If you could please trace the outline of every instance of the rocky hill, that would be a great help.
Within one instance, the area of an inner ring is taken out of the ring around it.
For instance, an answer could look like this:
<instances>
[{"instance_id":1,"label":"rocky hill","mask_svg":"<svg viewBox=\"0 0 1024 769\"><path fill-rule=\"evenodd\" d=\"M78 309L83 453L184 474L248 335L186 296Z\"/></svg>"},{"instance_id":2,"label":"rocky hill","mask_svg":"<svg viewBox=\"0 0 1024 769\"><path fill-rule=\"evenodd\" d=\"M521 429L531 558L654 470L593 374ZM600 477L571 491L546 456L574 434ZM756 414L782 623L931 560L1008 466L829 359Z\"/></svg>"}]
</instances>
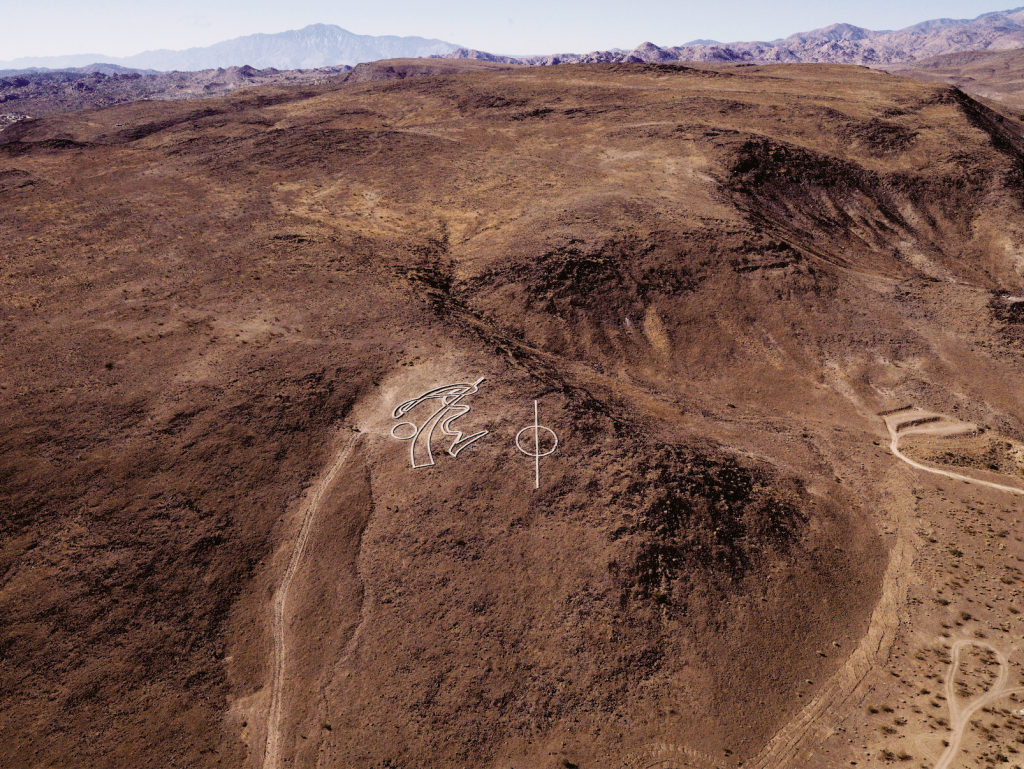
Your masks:
<instances>
[{"instance_id":1,"label":"rocky hill","mask_svg":"<svg viewBox=\"0 0 1024 769\"><path fill-rule=\"evenodd\" d=\"M1024 137L1020 119L951 88L863 68L828 65L690 67L647 63L514 68L503 63L396 61L364 65L346 81L244 88L199 102L153 100L24 120L0 133L0 755L5 766L222 767L709 769L937 765L946 753L972 766L1008 764L1024 737L1020 708L1024 452Z\"/></svg>"},{"instance_id":2,"label":"rocky hill","mask_svg":"<svg viewBox=\"0 0 1024 769\"><path fill-rule=\"evenodd\" d=\"M196 100L220 96L240 89L271 85L312 86L440 75L495 67L487 62L472 63L426 59L413 60L389 60L359 64L354 68L346 66L328 67L311 70L256 70L249 66L195 72L145 73L110 65L92 65L78 69L46 71L0 71L0 130L21 120L83 109L95 109L150 99L164 101Z\"/></svg>"}]
</instances>

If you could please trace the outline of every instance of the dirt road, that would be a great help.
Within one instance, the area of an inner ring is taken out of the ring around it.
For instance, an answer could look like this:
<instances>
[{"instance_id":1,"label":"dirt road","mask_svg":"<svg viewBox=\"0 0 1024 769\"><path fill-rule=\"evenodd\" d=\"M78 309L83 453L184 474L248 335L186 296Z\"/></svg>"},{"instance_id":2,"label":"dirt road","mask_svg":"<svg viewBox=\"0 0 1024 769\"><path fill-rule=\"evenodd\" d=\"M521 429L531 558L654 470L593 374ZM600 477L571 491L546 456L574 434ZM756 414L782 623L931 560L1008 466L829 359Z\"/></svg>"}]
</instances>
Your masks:
<instances>
[{"instance_id":1,"label":"dirt road","mask_svg":"<svg viewBox=\"0 0 1024 769\"><path fill-rule=\"evenodd\" d=\"M934 769L950 769L959 750L964 734L972 716L978 710L991 704L1000 698L1015 693L1024 693L1024 687L1007 687L1009 675L1009 663L1005 655L993 646L985 642L976 640L959 640L952 646L950 667L945 684L947 702L949 706L951 734L948 746L936 765ZM1000 666L999 675L990 689L964 707L956 695L954 683L958 669L960 653L966 647L971 645L989 649L995 654Z\"/></svg>"},{"instance_id":2,"label":"dirt road","mask_svg":"<svg viewBox=\"0 0 1024 769\"><path fill-rule=\"evenodd\" d=\"M911 548L901 532L893 551L883 584L883 590L868 632L861 645L831 680L799 714L780 730L751 762L751 766L763 769L791 766L813 726L835 703L844 699L864 677L872 665L877 650L890 643L898 623L899 606L906 592L906 575L913 561ZM883 417L891 437L890 449L897 458L918 469L963 481L1017 494L1024 494L1024 490L977 479L921 464L904 455L898 448L899 437L910 434L954 435L976 430L976 425L952 420L945 416L916 409L907 409ZM977 708L972 706L965 718L965 723ZM948 767L955 752L954 748L944 766ZM950 697L951 708L954 700Z\"/></svg>"},{"instance_id":3,"label":"dirt road","mask_svg":"<svg viewBox=\"0 0 1024 769\"><path fill-rule=\"evenodd\" d=\"M268 715L266 744L262 769L276 769L280 764L280 751L282 708L282 697L287 647L286 609L289 589L302 559L306 544L320 508L321 500L349 456L359 436L354 433L336 457L332 465L325 471L304 502L304 511L301 527L293 548L290 560L279 587L275 594L273 606L272 627L274 642L274 659L270 709Z\"/></svg>"},{"instance_id":4,"label":"dirt road","mask_svg":"<svg viewBox=\"0 0 1024 769\"><path fill-rule=\"evenodd\" d=\"M961 640L954 643L951 652L950 668L945 685L950 714L951 737L947 748L936 765L935 769L950 769L957 754L967 726L971 718L976 711L1009 694L1024 692L1024 687L1008 688L1009 664L1004 654L988 643L976 640ZM1024 489L995 483L925 465L909 458L899 450L898 443L902 436L913 434L927 434L941 436L950 436L973 431L977 429L973 424L955 421L946 416L915 409L884 416L884 420L891 437L890 449L895 456L912 467L954 479L1011 493L1024 495ZM988 691L964 707L957 696L954 685L961 651L971 645L989 649L996 655L1000 665L1000 671L996 681Z\"/></svg>"},{"instance_id":5,"label":"dirt road","mask_svg":"<svg viewBox=\"0 0 1024 769\"><path fill-rule=\"evenodd\" d=\"M896 457L913 467L924 471L1006 492L1024 495L1024 489L990 482L933 467L917 462L903 454L898 448L899 438L912 434L925 434L948 436L961 433L972 432L977 429L975 425L952 420L946 416L915 409L884 416L884 420L891 437L890 449Z\"/></svg>"}]
</instances>

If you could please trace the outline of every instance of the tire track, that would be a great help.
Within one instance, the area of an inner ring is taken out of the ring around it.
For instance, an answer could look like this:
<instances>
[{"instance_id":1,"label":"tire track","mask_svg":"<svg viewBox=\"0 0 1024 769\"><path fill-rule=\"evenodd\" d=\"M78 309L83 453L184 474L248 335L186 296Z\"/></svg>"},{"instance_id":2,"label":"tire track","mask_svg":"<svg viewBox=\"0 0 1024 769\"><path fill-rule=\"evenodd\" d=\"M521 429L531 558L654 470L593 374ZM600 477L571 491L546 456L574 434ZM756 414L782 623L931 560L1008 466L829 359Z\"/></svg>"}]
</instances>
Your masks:
<instances>
[{"instance_id":1,"label":"tire track","mask_svg":"<svg viewBox=\"0 0 1024 769\"><path fill-rule=\"evenodd\" d=\"M301 526L290 560L279 587L275 594L272 612L272 629L274 640L274 659L270 708L268 714L265 750L262 765L263 769L277 769L280 763L280 752L282 709L282 696L286 651L286 636L285 615L288 593L302 557L325 491L329 488L350 454L359 436L358 432L352 436L307 497Z\"/></svg>"},{"instance_id":2,"label":"tire track","mask_svg":"<svg viewBox=\"0 0 1024 769\"><path fill-rule=\"evenodd\" d=\"M936 764L934 769L949 769L960 748L966 728L975 712L991 704L1002 697L1017 693L1024 693L1024 687L1007 687L1009 675L1009 661L1003 653L987 642L975 640L959 640L952 646L949 672L946 678L945 688L949 710L952 733L948 746ZM960 653L966 646L975 646L989 649L995 654L1000 665L999 676L989 691L976 698L963 710L954 689L954 680L958 670Z\"/></svg>"},{"instance_id":3,"label":"tire track","mask_svg":"<svg viewBox=\"0 0 1024 769\"><path fill-rule=\"evenodd\" d=\"M757 769L781 768L792 764L817 722L833 708L848 698L872 668L880 651L893 643L899 623L899 609L906 592L904 574L910 569L913 559L912 547L901 528L883 582L883 592L870 623L868 632L855 652L814 698L761 749L748 765ZM898 444L900 436L919 433L951 435L976 429L972 424L955 422L944 416L906 407L881 415L891 436L890 450L896 457L915 468L954 479L1003 491L1024 495L1024 489L1002 485L935 468L916 462L899 451ZM935 769L948 769L948 763ZM970 715L977 709L972 707Z\"/></svg>"},{"instance_id":4,"label":"tire track","mask_svg":"<svg viewBox=\"0 0 1024 769\"><path fill-rule=\"evenodd\" d=\"M849 698L877 663L878 656L893 644L900 621L899 614L908 588L904 577L913 562L914 548L901 531L893 548L883 581L882 593L870 619L868 630L855 651L806 706L796 716L783 726L748 764L753 769L775 769L791 765L819 720L831 710Z\"/></svg>"},{"instance_id":5,"label":"tire track","mask_svg":"<svg viewBox=\"0 0 1024 769\"><path fill-rule=\"evenodd\" d=\"M884 420L891 437L890 450L896 457L914 468L962 481L1002 491L1024 495L1024 489L1016 487L1007 486L928 466L910 459L899 450L898 445L900 437L911 434L953 435L964 432L970 432L976 429L975 425L967 423L956 423L941 415L917 410L910 412L905 411L885 416ZM900 430L908 422L916 423ZM924 424L920 420L930 420Z\"/></svg>"},{"instance_id":6,"label":"tire track","mask_svg":"<svg viewBox=\"0 0 1024 769\"><path fill-rule=\"evenodd\" d=\"M1006 687L1009 674L1009 663L1005 655L989 643L978 640L959 640L952 646L950 667L945 686L952 732L950 743L936 764L934 769L949 769L957 755L967 726L973 714L1001 697L1016 693L1024 693L1024 687ZM955 422L944 416L918 410L903 409L897 412L882 416L891 437L890 450L900 460L917 469L973 484L1011 493L1024 495L1024 489L995 483L925 465L909 458L900 451L898 445L900 437L911 434L954 435L975 430L975 426L968 423ZM995 654L1000 665L1000 672L996 682L989 691L975 699L967 708L963 710L955 692L954 685L961 651L968 646L975 646L988 649Z\"/></svg>"}]
</instances>

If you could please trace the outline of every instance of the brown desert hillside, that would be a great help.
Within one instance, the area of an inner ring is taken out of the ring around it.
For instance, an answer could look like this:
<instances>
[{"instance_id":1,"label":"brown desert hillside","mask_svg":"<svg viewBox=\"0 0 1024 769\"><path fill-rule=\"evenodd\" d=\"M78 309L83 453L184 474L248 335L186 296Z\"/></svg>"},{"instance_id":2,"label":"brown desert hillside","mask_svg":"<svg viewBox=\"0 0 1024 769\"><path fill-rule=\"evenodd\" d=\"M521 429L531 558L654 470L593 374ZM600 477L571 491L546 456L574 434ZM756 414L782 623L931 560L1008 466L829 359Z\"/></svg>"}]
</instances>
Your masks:
<instances>
[{"instance_id":1,"label":"brown desert hillside","mask_svg":"<svg viewBox=\"0 0 1024 769\"><path fill-rule=\"evenodd\" d=\"M441 75L400 60L364 69L348 83L256 88L200 102L148 102L21 121L0 133L0 405L0 764L12 766L453 767L819 767L938 764L960 748L981 761L1014 755L1024 724L1010 709L1020 683L1020 497L1015 448L1024 443L1021 123L953 89L850 66L806 65L704 69L644 63L521 68L446 61ZM999 459L978 467L991 441Z\"/></svg>"}]
</instances>

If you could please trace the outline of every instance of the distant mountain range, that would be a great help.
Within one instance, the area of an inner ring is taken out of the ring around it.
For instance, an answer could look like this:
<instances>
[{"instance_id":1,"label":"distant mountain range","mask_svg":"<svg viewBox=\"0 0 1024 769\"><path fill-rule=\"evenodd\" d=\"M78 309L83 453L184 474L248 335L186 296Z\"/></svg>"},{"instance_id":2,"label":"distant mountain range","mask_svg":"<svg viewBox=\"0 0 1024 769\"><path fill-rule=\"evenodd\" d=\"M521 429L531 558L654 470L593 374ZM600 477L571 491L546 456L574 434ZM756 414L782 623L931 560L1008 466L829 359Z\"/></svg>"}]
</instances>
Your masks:
<instances>
[{"instance_id":1,"label":"distant mountain range","mask_svg":"<svg viewBox=\"0 0 1024 769\"><path fill-rule=\"evenodd\" d=\"M44 57L29 57L0 62L0 70L60 69L84 67L99 62L118 65L132 70L181 71L195 71L246 65L259 69L271 68L292 70L344 65L354 66L358 63L394 58L424 58L456 51L459 46L439 40L409 37L357 35L335 25L315 24L302 29L273 34L258 34L241 37L209 46L178 51L166 50L148 51L129 57L113 57L97 54Z\"/></svg>"},{"instance_id":2,"label":"distant mountain range","mask_svg":"<svg viewBox=\"0 0 1024 769\"><path fill-rule=\"evenodd\" d=\"M770 42L744 42L720 43L710 40L695 40L683 45L663 48L647 41L631 51L597 51L585 54L561 54L525 57L507 57L469 49L461 49L441 56L445 58L462 58L535 65L550 65L566 63L704 61L766 63L836 63L875 66L909 62L926 57L971 50L978 51L1024 48L1024 7L1006 11L989 13L970 20L939 19L927 21L896 31L874 31L846 24L837 24Z\"/></svg>"},{"instance_id":3,"label":"distant mountain range","mask_svg":"<svg viewBox=\"0 0 1024 769\"><path fill-rule=\"evenodd\" d=\"M49 68L45 67L27 67L16 69L0 69L0 77L6 77L33 74L62 73L72 75L87 75L98 73L106 76L135 74L144 75L152 75L163 74L155 70L123 67L119 65L106 63L93 63L86 66L76 67Z\"/></svg>"},{"instance_id":4,"label":"distant mountain range","mask_svg":"<svg viewBox=\"0 0 1024 769\"><path fill-rule=\"evenodd\" d=\"M20 72L77 68L102 63L138 72L196 71L247 65L257 69L295 70L342 66L395 58L438 58L471 59L514 64L549 65L564 63L701 61L716 62L785 63L813 62L887 66L950 53L1024 48L1024 7L1011 10L989 13L970 20L935 19L896 31L875 31L846 24L837 24L772 41L722 43L707 39L692 40L680 46L660 47L648 41L632 50L616 49L580 54L571 53L521 57L494 54L458 46L441 40L409 37L357 35L335 25L316 24L283 33L250 35L200 48L149 51L123 58L93 54L25 58L0 62L0 70Z\"/></svg>"}]
</instances>

